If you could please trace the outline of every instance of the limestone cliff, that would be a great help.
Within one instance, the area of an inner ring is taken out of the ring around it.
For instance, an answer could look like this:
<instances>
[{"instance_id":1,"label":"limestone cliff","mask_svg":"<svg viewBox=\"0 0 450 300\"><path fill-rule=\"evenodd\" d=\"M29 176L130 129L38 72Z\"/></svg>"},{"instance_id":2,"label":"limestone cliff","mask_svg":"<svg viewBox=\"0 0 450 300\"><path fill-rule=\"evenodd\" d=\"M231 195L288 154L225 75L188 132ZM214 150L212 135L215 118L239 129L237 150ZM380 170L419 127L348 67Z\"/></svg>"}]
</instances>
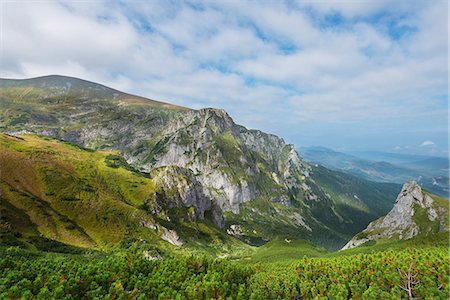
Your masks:
<instances>
[{"instance_id":1,"label":"limestone cliff","mask_svg":"<svg viewBox=\"0 0 450 300\"><path fill-rule=\"evenodd\" d=\"M393 209L385 216L369 224L367 228L350 240L343 248L343 250L356 247L370 241L374 241L386 239L395 239L404 240L409 239L420 234L425 235L449 230L448 223L448 203L443 203L433 199L429 194L425 193L417 183L413 181L405 184L397 198Z\"/></svg>"}]
</instances>

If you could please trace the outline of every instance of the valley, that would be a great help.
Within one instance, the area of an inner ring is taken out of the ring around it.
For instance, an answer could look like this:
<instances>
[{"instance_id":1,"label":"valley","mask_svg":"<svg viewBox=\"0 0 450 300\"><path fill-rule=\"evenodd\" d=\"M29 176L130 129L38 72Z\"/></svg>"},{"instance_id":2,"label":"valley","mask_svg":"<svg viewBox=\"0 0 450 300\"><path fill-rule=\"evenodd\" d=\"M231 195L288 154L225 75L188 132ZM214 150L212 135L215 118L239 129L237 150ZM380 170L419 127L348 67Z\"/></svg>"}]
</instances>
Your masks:
<instances>
[{"instance_id":1,"label":"valley","mask_svg":"<svg viewBox=\"0 0 450 300\"><path fill-rule=\"evenodd\" d=\"M305 160L312 164L318 163L333 170L337 170L372 181L396 183L402 184L412 180L416 181L431 192L444 197L449 196L449 159L445 157L440 157L413 155L375 151L363 151L347 153L343 153L322 147L304 147L299 150Z\"/></svg>"}]
</instances>

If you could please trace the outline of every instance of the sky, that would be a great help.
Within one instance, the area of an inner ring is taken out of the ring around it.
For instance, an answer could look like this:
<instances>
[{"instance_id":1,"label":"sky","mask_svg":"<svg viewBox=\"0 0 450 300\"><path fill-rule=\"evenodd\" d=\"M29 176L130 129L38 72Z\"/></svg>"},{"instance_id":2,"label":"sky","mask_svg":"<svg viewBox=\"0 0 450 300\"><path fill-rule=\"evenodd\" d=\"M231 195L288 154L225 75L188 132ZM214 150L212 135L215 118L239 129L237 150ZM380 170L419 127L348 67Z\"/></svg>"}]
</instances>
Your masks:
<instances>
[{"instance_id":1,"label":"sky","mask_svg":"<svg viewBox=\"0 0 450 300\"><path fill-rule=\"evenodd\" d=\"M1 0L1 47L0 76L4 78L26 78L52 74L68 75L98 82L122 91L193 108L213 107L225 109L238 124L276 134L299 147L318 145L343 151L372 150L439 155L448 156L448 4L447 0L421 1L355 1L233 1L19 1Z\"/></svg>"}]
</instances>

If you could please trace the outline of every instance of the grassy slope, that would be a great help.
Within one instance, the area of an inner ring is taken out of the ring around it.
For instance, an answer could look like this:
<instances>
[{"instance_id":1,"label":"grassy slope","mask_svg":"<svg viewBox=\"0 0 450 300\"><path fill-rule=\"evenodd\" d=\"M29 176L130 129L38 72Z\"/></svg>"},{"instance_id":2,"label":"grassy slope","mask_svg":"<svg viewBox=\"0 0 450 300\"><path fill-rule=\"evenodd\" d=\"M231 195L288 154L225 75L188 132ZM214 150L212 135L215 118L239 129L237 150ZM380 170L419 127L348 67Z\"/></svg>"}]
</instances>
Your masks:
<instances>
[{"instance_id":1,"label":"grassy slope","mask_svg":"<svg viewBox=\"0 0 450 300\"><path fill-rule=\"evenodd\" d=\"M329 258L330 259L348 256L353 256L361 254L369 254L393 250L399 252L411 249L420 249L424 250L431 249L448 249L449 241L448 233L440 233L424 237L422 236L413 238L409 240L395 241L386 241L371 245L366 245L343 251L328 252L322 248L318 248L308 241L304 240L275 239L259 247L254 247L247 252L243 252L230 256L229 258L240 263L247 265L255 265L253 264L280 266L284 267L289 266L305 257Z\"/></svg>"},{"instance_id":2,"label":"grassy slope","mask_svg":"<svg viewBox=\"0 0 450 300\"><path fill-rule=\"evenodd\" d=\"M415 237L409 240L392 240L370 245L366 245L342 251L328 252L323 249L317 248L309 242L304 240L292 240L288 243L286 240L278 239L271 241L264 245L255 249L253 253L235 258L242 263L251 264L259 263L266 264L287 264L300 259L305 256L310 257L318 257L329 258L381 252L390 250L399 251L416 248L421 249L441 248L444 249L448 248L449 242L448 232L424 236Z\"/></svg>"},{"instance_id":3,"label":"grassy slope","mask_svg":"<svg viewBox=\"0 0 450 300\"><path fill-rule=\"evenodd\" d=\"M98 84L74 78L59 76L47 76L26 80L16 80L0 79L0 130L7 132L50 132L42 135L57 137L64 140L73 141L77 140L77 132L84 128L92 127L98 130L104 129L116 133L118 124L123 128L128 124L133 127L152 129L144 123L157 117L162 122L188 108L173 105L123 93ZM107 138L98 135L93 139L89 140L89 148L95 149L108 148L120 142L131 143L119 131L118 134L110 134ZM79 140L77 144L84 145ZM71 89L67 89L69 83Z\"/></svg>"},{"instance_id":4,"label":"grassy slope","mask_svg":"<svg viewBox=\"0 0 450 300\"><path fill-rule=\"evenodd\" d=\"M1 199L0 204L1 213L0 228L5 233L15 234L22 241L28 241L32 238L40 236L76 246L100 249L106 249L127 241L154 244L159 248L174 252L175 248L160 239L161 229L150 229L141 225L143 221L152 224L160 223L170 229L175 229L186 243L187 249L180 250L215 254L219 255L224 252L251 251L250 247L220 231L208 220L196 223L175 219L171 224L155 218L142 209L145 203L151 207L154 199L155 186L151 179L145 177L141 174L133 171L111 151L91 151L56 140L28 135L17 137L0 134L0 164L2 168L0 174Z\"/></svg>"},{"instance_id":5,"label":"grassy slope","mask_svg":"<svg viewBox=\"0 0 450 300\"><path fill-rule=\"evenodd\" d=\"M402 186L398 184L372 182L337 171L332 171L319 165L313 167L314 178L325 191L330 194L339 208L344 207L349 207L368 217L374 217L385 214L391 210L396 197ZM340 212L345 214L344 210ZM351 211L349 213L355 213Z\"/></svg>"},{"instance_id":6,"label":"grassy slope","mask_svg":"<svg viewBox=\"0 0 450 300\"><path fill-rule=\"evenodd\" d=\"M443 248L448 248L449 244L449 236L448 232L441 232L443 233L434 234L427 236L417 236L411 239L407 240L386 240L380 241L374 244L365 244L361 246L346 250L326 254L325 256L328 257L343 256L359 254L364 253L368 253L391 250L401 250L414 248L421 249L434 248L432 247Z\"/></svg>"},{"instance_id":7,"label":"grassy slope","mask_svg":"<svg viewBox=\"0 0 450 300\"><path fill-rule=\"evenodd\" d=\"M328 252L323 249L319 249L308 241L304 240L294 240L277 238L255 249L254 253L244 256L238 258L240 262L249 264L260 263L271 263L288 262L296 259L300 259L304 256L313 257L318 257L323 256Z\"/></svg>"},{"instance_id":8,"label":"grassy slope","mask_svg":"<svg viewBox=\"0 0 450 300\"><path fill-rule=\"evenodd\" d=\"M46 76L22 80L6 79L0 79L0 97L4 100L9 99L20 105L24 102L26 106L31 104L29 100L48 100L50 101L59 99L63 103L77 97L96 99L105 99L117 101L123 105L152 108L159 108L175 110L190 110L188 108L154 100L121 92L103 85L72 77L54 75Z\"/></svg>"},{"instance_id":9,"label":"grassy slope","mask_svg":"<svg viewBox=\"0 0 450 300\"><path fill-rule=\"evenodd\" d=\"M27 215L34 228L46 237L83 247L102 246L118 242L131 231L137 235L141 234L147 238L153 237L154 233L137 225L137 220L146 220L150 222L144 212L136 207L153 198L154 186L152 181L122 168L108 167L106 158L109 152L91 152L57 141L29 136L18 138L5 135L0 135L0 162L2 168L0 185L2 189L2 202L21 210Z\"/></svg>"}]
</instances>

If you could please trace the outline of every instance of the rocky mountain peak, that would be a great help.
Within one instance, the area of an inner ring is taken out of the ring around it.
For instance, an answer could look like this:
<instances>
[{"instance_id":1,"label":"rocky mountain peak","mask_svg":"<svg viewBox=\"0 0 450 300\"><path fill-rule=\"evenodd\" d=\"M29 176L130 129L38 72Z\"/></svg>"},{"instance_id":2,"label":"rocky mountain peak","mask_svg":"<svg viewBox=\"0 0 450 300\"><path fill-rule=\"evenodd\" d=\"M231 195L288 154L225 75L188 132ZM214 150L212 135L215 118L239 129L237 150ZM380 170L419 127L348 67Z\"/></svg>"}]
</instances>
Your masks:
<instances>
[{"instance_id":1,"label":"rocky mountain peak","mask_svg":"<svg viewBox=\"0 0 450 300\"><path fill-rule=\"evenodd\" d=\"M195 193L198 199L200 194L208 199L205 203L213 202L211 207L216 207L222 211L231 211L238 214L241 203L253 200L260 196L267 196L276 199L283 199L282 203L288 203L288 190L294 187L301 188L298 180L299 176L307 175L307 165L300 159L293 145L286 145L282 139L274 135L264 133L258 130L250 130L234 123L233 119L222 109L208 108L180 113L177 117L168 122L158 138L159 152L154 154L154 158L138 165L149 172L155 168L171 166L176 166L184 170L184 174L191 178L195 178L199 188L185 187L189 190L202 190ZM169 180L166 173L162 173L160 183L168 188L187 185L180 182L179 176L172 176ZM209 206L199 205L200 215ZM257 186L262 178L267 182L266 186ZM186 204L191 201L183 199L179 202ZM128 160L133 163L132 158Z\"/></svg>"},{"instance_id":2,"label":"rocky mountain peak","mask_svg":"<svg viewBox=\"0 0 450 300\"><path fill-rule=\"evenodd\" d=\"M395 229L388 235L392 236L395 232L399 232L399 239L408 239L418 234L419 228L412 218L415 214L417 205L423 209L426 210L429 220L433 221L437 218L437 214L433 206L433 199L428 195L423 193L421 188L414 180L405 184L404 185L401 192L397 198L393 208L384 218L380 224L369 224L368 230L372 227L377 228L390 228Z\"/></svg>"},{"instance_id":3,"label":"rocky mountain peak","mask_svg":"<svg viewBox=\"0 0 450 300\"><path fill-rule=\"evenodd\" d=\"M414 181L412 181L404 184L401 191L398 196L392 209L387 215L369 224L367 228L356 236L345 245L343 249L347 249L355 247L370 241L374 241L382 239L398 239L402 240L409 239L420 234L426 235L430 233L435 233L441 231L448 231L448 207L439 204Z\"/></svg>"},{"instance_id":4,"label":"rocky mountain peak","mask_svg":"<svg viewBox=\"0 0 450 300\"><path fill-rule=\"evenodd\" d=\"M231 119L231 118L227 112L223 109L217 108L203 108L196 111L201 115L212 116L213 116L224 119Z\"/></svg>"},{"instance_id":5,"label":"rocky mountain peak","mask_svg":"<svg viewBox=\"0 0 450 300\"><path fill-rule=\"evenodd\" d=\"M405 183L402 188L402 190L399 196L396 200L396 203L404 199L408 199L411 198L407 196L412 196L413 201L419 201L424 198L422 196L421 198L422 192L422 188L418 185L416 181L412 181Z\"/></svg>"},{"instance_id":6,"label":"rocky mountain peak","mask_svg":"<svg viewBox=\"0 0 450 300\"><path fill-rule=\"evenodd\" d=\"M205 108L194 112L195 117L201 120L202 127L206 127L210 128L213 132L221 132L231 130L235 125L232 119L226 111L222 109L214 108Z\"/></svg>"}]
</instances>

